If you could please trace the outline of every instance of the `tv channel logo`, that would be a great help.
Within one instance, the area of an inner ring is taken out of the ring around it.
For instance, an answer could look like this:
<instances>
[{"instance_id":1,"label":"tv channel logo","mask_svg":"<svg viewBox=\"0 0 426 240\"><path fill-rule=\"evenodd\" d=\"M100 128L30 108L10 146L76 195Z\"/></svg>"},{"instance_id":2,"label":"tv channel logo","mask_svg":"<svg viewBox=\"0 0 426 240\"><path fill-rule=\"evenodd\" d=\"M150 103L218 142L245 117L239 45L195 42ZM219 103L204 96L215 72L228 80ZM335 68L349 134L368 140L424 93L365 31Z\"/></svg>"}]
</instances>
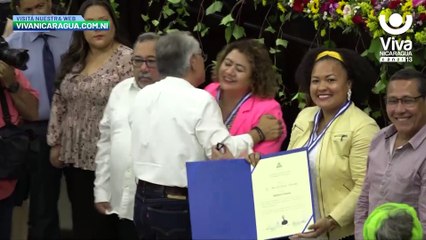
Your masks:
<instances>
[{"instance_id":1,"label":"tv channel logo","mask_svg":"<svg viewBox=\"0 0 426 240\"><path fill-rule=\"evenodd\" d=\"M411 27L413 23L413 16L407 14L404 25L402 16L398 13L393 13L389 18L389 26L386 20L386 15L379 15L379 23L382 29L387 33L394 36L390 37L380 37L380 41L382 46L382 51L380 51L380 62L412 62L412 40L399 40L395 38L395 36L403 34L408 31Z\"/></svg>"}]
</instances>

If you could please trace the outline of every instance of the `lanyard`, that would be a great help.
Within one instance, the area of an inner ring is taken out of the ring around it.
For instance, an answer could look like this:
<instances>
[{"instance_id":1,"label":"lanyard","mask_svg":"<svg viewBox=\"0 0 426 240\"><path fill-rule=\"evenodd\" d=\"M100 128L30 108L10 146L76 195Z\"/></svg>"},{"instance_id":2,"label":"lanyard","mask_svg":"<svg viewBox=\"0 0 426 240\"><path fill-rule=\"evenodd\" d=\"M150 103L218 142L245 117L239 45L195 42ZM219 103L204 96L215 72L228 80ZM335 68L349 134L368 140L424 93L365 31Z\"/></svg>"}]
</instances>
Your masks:
<instances>
[{"instance_id":1,"label":"lanyard","mask_svg":"<svg viewBox=\"0 0 426 240\"><path fill-rule=\"evenodd\" d=\"M231 127L229 127L232 121L242 104L250 98L252 94L253 93L249 92L244 97L240 99L238 103L234 108L231 113L227 118L224 123L225 123L225 127L226 125L228 129ZM217 94L216 97L217 102L219 103L219 101L221 94L221 90L219 89Z\"/></svg>"},{"instance_id":2,"label":"lanyard","mask_svg":"<svg viewBox=\"0 0 426 240\"><path fill-rule=\"evenodd\" d=\"M341 115L348 109L351 104L351 101L347 101L339 110L332 119L321 132L318 136L316 133L318 129L319 121L321 114L321 110L319 110L316 114L314 118L314 127L311 133L310 137L308 141L308 142L304 145L308 147L308 152L310 152L318 143L324 135L327 130L331 125L334 121L336 119Z\"/></svg>"}]
</instances>

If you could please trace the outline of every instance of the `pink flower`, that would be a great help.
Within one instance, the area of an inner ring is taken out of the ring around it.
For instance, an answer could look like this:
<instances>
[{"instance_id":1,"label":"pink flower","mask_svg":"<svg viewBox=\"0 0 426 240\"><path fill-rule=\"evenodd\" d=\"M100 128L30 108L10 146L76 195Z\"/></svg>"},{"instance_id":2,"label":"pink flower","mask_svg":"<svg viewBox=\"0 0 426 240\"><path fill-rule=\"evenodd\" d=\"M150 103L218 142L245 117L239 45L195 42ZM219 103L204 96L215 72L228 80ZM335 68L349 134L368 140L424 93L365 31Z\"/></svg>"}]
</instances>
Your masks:
<instances>
[{"instance_id":1,"label":"pink flower","mask_svg":"<svg viewBox=\"0 0 426 240\"><path fill-rule=\"evenodd\" d=\"M426 7L426 0L412 0L413 7L416 7L422 4L424 4Z\"/></svg>"},{"instance_id":2,"label":"pink flower","mask_svg":"<svg viewBox=\"0 0 426 240\"><path fill-rule=\"evenodd\" d=\"M417 21L426 22L426 13L422 13L418 16Z\"/></svg>"},{"instance_id":3,"label":"pink flower","mask_svg":"<svg viewBox=\"0 0 426 240\"><path fill-rule=\"evenodd\" d=\"M321 12L327 12L331 14L334 14L336 9L338 6L337 0L328 0L327 2L323 3L320 9Z\"/></svg>"},{"instance_id":4,"label":"pink flower","mask_svg":"<svg viewBox=\"0 0 426 240\"><path fill-rule=\"evenodd\" d=\"M357 15L359 14L355 15L352 17L352 21L353 23L362 27L366 26L365 25L365 22L361 15Z\"/></svg>"},{"instance_id":5,"label":"pink flower","mask_svg":"<svg viewBox=\"0 0 426 240\"><path fill-rule=\"evenodd\" d=\"M401 2L400 0L393 0L389 2L388 8L390 9L394 9L398 7Z\"/></svg>"}]
</instances>

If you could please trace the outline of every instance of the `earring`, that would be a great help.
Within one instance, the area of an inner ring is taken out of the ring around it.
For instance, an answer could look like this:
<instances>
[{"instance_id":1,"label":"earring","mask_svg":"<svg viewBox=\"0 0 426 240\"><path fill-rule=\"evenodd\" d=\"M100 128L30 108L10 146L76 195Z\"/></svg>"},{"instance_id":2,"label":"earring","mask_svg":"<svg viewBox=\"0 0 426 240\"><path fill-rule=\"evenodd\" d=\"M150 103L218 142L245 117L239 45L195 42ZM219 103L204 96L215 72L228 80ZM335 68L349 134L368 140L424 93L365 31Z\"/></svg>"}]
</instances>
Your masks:
<instances>
[{"instance_id":1,"label":"earring","mask_svg":"<svg viewBox=\"0 0 426 240\"><path fill-rule=\"evenodd\" d=\"M347 100L350 101L351 99L352 92L350 88L347 92Z\"/></svg>"}]
</instances>

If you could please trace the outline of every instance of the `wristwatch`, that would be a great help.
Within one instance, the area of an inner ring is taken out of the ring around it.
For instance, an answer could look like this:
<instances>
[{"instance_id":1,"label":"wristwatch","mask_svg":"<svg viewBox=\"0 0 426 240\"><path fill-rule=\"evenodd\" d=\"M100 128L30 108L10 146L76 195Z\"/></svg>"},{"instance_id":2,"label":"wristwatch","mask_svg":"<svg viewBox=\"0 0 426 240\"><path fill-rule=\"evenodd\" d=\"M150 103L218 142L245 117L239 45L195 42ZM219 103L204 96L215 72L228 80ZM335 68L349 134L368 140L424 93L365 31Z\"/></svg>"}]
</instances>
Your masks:
<instances>
[{"instance_id":1,"label":"wristwatch","mask_svg":"<svg viewBox=\"0 0 426 240\"><path fill-rule=\"evenodd\" d=\"M19 82L15 82L13 83L8 87L6 87L6 90L11 93L15 93L18 92L19 88L20 90L20 86Z\"/></svg>"}]
</instances>

